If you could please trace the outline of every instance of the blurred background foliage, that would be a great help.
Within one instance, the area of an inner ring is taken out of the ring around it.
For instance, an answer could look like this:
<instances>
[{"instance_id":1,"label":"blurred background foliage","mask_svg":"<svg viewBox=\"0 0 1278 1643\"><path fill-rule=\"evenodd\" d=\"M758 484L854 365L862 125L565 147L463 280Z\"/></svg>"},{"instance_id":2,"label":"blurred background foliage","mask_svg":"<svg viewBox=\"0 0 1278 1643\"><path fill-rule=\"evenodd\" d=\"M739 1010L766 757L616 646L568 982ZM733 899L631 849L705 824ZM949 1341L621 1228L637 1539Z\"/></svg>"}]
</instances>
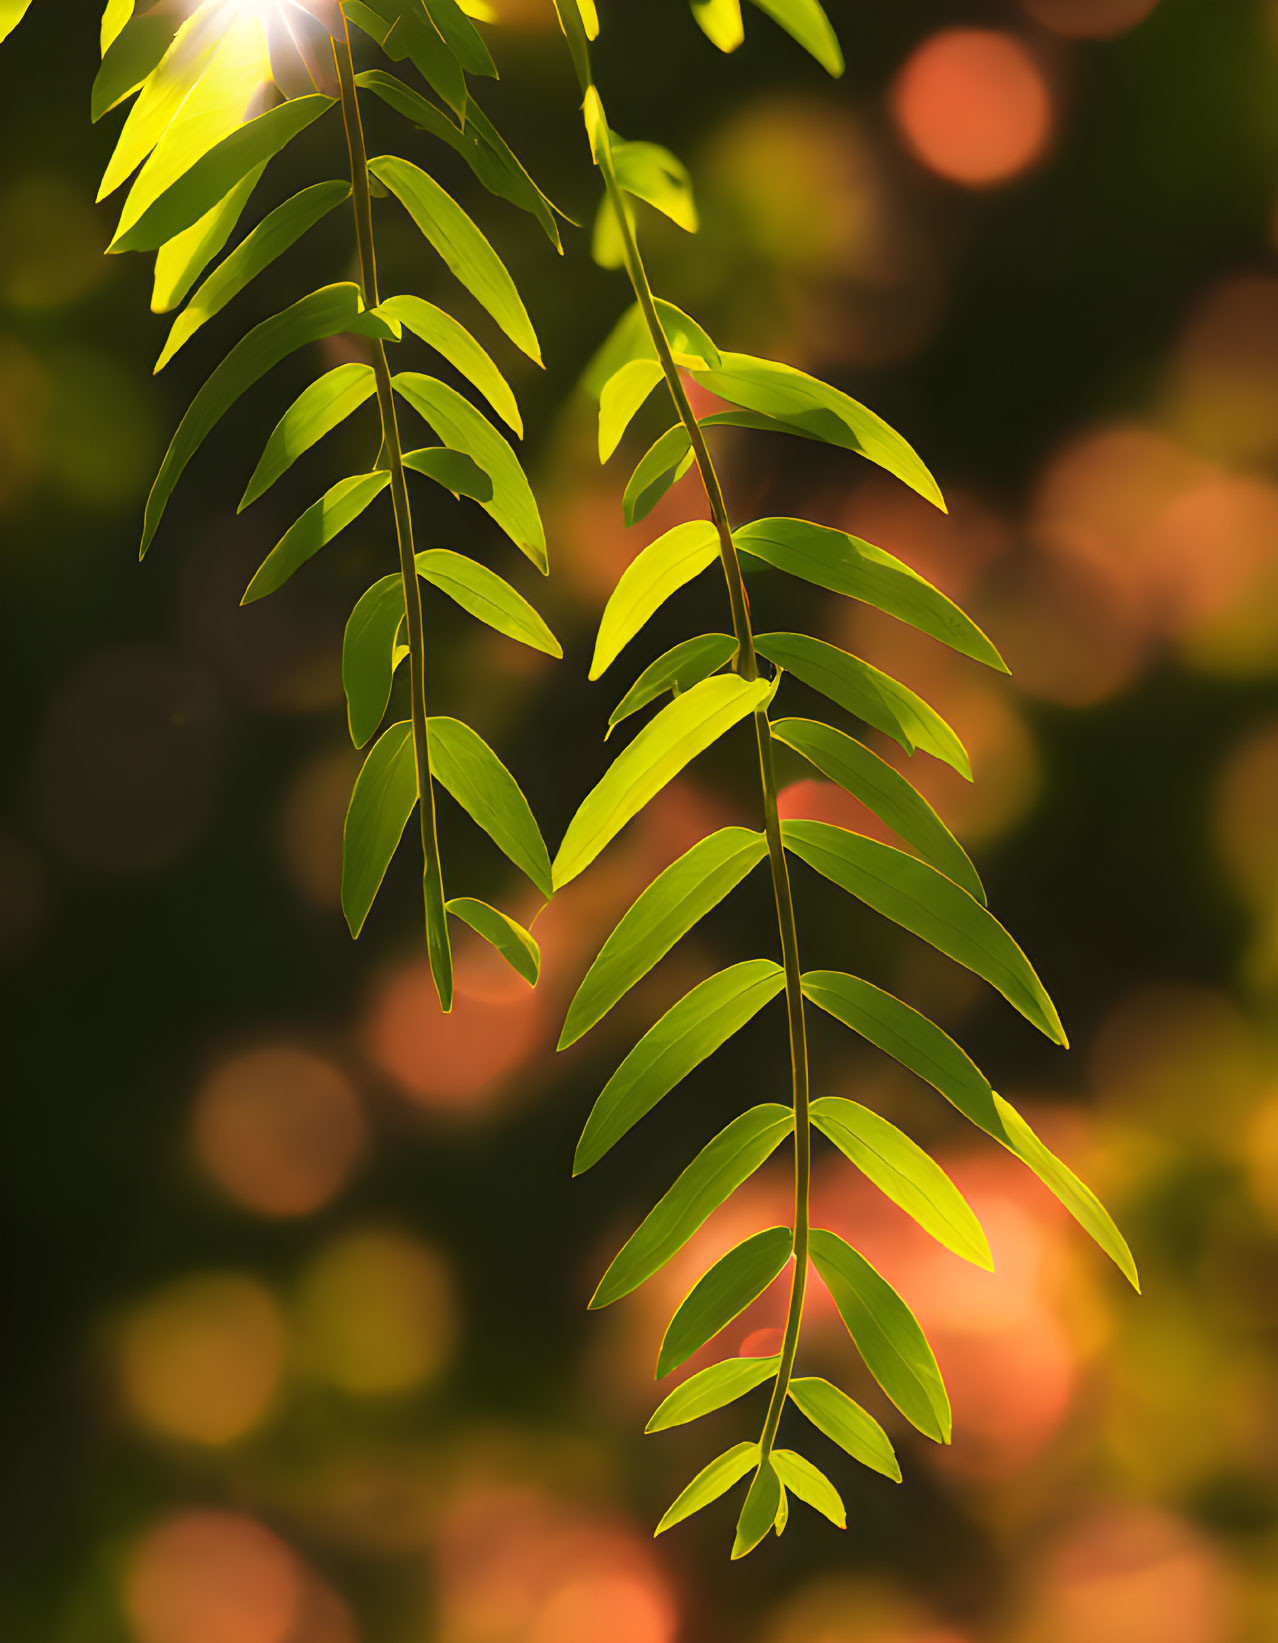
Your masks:
<instances>
[{"instance_id":1,"label":"blurred background foliage","mask_svg":"<svg viewBox=\"0 0 1278 1643\"><path fill-rule=\"evenodd\" d=\"M96 42L91 8L38 5L7 47L0 113L0 499L5 737L0 841L9 1285L1 1636L21 1643L1266 1643L1278 1628L1278 4L1258 0L834 0L850 71L835 84L757 12L738 56L719 59L677 0L607 0L598 69L619 131L667 143L694 168L704 225L697 239L645 217L657 285L731 347L788 358L865 398L919 445L951 499L948 520L840 451L739 433L720 436L736 514L808 513L882 544L969 605L1014 666L1006 683L872 614L811 602L803 616L932 697L970 743L977 781L917 769L1060 1002L1075 1048L1056 1052L954 968L802 881L799 908L808 964L843 958L938 1015L1112 1206L1142 1264L1139 1301L1033 1180L923 1090L815 1023L816 1089L867 1099L940 1152L987 1225L998 1272L961 1267L828 1157L816 1173L816 1216L854 1238L900 1285L933 1337L955 1401L955 1444L942 1452L895 1424L906 1480L898 1487L823 1455L850 1505L846 1536L804 1512L756 1558L730 1567L726 1505L653 1544L649 1527L705 1455L704 1432L641 1437L657 1339L688 1277L739 1236L785 1213L785 1161L717 1214L673 1269L605 1315L583 1310L601 1266L690 1149L741 1106L784 1091L784 1034L769 1012L638 1131L627 1155L570 1184L571 1144L602 1076L656 1011L714 966L774 946L765 893L735 902L571 1053L552 1055L562 1010L600 936L649 876L711 825L753 818L744 743L719 749L632 826L595 871L536 918L546 971L534 995L482 950L460 951L456 1014L442 1020L428 988L412 867L401 863L356 947L337 910L341 819L352 773L337 663L344 611L393 558L385 528L362 525L269 603L237 608L251 569L328 473L320 452L238 522L231 506L304 362L254 392L202 455L144 572L135 564L140 509L169 428L242 324L351 269L350 226L337 215L153 383L163 333L140 259L104 260L111 211L91 205L112 134L85 117ZM473 718L523 780L552 844L602 764L610 688L584 684L593 627L618 570L642 543L698 508L692 477L629 534L619 515L625 453L601 476L579 373L625 301L574 231L559 263L538 231L439 166L515 268L545 345L546 374L514 361L555 570L542 601L569 654L558 666L447 620L431 653L434 705ZM545 188L587 226L596 205L567 59L544 0L499 0L502 79L486 103ZM382 224L387 289L430 290L446 277L392 212ZM675 600L628 669L723 610L710 579ZM450 811L448 855L483 892L511 893L484 842ZM864 824L848 798L795 768L785 811ZM858 1385L850 1345L817 1306L810 1365ZM472 545L488 523L460 509L423 517L423 545ZM770 1350L783 1299L769 1293L734 1327L749 1350ZM760 576L753 599L781 627L792 592ZM324 174L300 147L269 186Z\"/></svg>"}]
</instances>

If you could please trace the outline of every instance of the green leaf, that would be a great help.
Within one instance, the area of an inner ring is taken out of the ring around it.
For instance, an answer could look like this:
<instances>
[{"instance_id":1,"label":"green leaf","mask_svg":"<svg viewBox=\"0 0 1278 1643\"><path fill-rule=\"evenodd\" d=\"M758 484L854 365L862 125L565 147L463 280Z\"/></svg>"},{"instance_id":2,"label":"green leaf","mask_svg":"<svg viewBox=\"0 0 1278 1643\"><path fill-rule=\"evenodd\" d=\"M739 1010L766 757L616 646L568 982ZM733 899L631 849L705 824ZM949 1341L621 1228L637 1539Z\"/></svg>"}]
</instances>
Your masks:
<instances>
[{"instance_id":1,"label":"green leaf","mask_svg":"<svg viewBox=\"0 0 1278 1643\"><path fill-rule=\"evenodd\" d=\"M158 313L168 313L180 304L209 263L220 252L239 220L265 168L259 167L252 171L217 205L189 229L161 247L156 256L151 311Z\"/></svg>"},{"instance_id":2,"label":"green leaf","mask_svg":"<svg viewBox=\"0 0 1278 1643\"><path fill-rule=\"evenodd\" d=\"M591 1309L605 1307L633 1291L664 1266L721 1204L761 1166L794 1128L793 1109L777 1104L763 1104L739 1115L697 1154L613 1260L590 1302Z\"/></svg>"},{"instance_id":3,"label":"green leaf","mask_svg":"<svg viewBox=\"0 0 1278 1643\"><path fill-rule=\"evenodd\" d=\"M156 249L198 221L249 173L267 162L332 106L333 99L317 94L285 102L241 126L199 158L189 170L163 192L128 229L117 235L107 250L112 253Z\"/></svg>"},{"instance_id":4,"label":"green leaf","mask_svg":"<svg viewBox=\"0 0 1278 1643\"><path fill-rule=\"evenodd\" d=\"M600 677L667 599L719 558L719 535L716 527L710 520L695 520L675 526L640 551L623 572L605 608L600 624L589 675L592 681Z\"/></svg>"},{"instance_id":5,"label":"green leaf","mask_svg":"<svg viewBox=\"0 0 1278 1643\"><path fill-rule=\"evenodd\" d=\"M242 511L267 491L296 460L373 396L376 391L375 373L371 365L353 361L334 368L307 387L294 402L277 424L240 500L238 511Z\"/></svg>"},{"instance_id":6,"label":"green leaf","mask_svg":"<svg viewBox=\"0 0 1278 1643\"><path fill-rule=\"evenodd\" d=\"M29 7L31 0L0 0L0 41L5 40L21 21Z\"/></svg>"},{"instance_id":7,"label":"green leaf","mask_svg":"<svg viewBox=\"0 0 1278 1643\"><path fill-rule=\"evenodd\" d=\"M645 315L636 301L626 310L588 364L581 379L584 390L597 400L609 378L626 363L637 358L657 358ZM718 368L722 358L714 342L699 324L677 306L655 297L655 307L672 353L676 357L698 362L708 368Z\"/></svg>"},{"instance_id":8,"label":"green leaf","mask_svg":"<svg viewBox=\"0 0 1278 1643\"><path fill-rule=\"evenodd\" d=\"M780 1356L753 1358L736 1357L722 1360L691 1376L668 1395L651 1417L644 1430L649 1433L667 1429L696 1420L729 1404L775 1376L779 1369Z\"/></svg>"},{"instance_id":9,"label":"green leaf","mask_svg":"<svg viewBox=\"0 0 1278 1643\"><path fill-rule=\"evenodd\" d=\"M733 674L706 679L672 700L645 726L619 756L584 801L570 823L554 863L555 888L561 888L583 871L635 815L698 755L742 719L763 706L771 696L772 685L762 680L747 682Z\"/></svg>"},{"instance_id":10,"label":"green leaf","mask_svg":"<svg viewBox=\"0 0 1278 1643\"><path fill-rule=\"evenodd\" d=\"M838 1528L846 1529L846 1511L842 1500L836 1489L818 1468L799 1454L785 1449L777 1449L772 1452L773 1465L783 1486L823 1515Z\"/></svg>"},{"instance_id":11,"label":"green leaf","mask_svg":"<svg viewBox=\"0 0 1278 1643\"><path fill-rule=\"evenodd\" d=\"M1095 1194L1044 1145L1018 1111L993 1091L982 1073L946 1033L911 1007L863 980L834 972L816 971L803 976L803 994L933 1087L961 1113L1028 1166L1139 1290L1139 1278L1129 1247Z\"/></svg>"},{"instance_id":12,"label":"green leaf","mask_svg":"<svg viewBox=\"0 0 1278 1643\"><path fill-rule=\"evenodd\" d=\"M896 1482L900 1482L902 1474L890 1441L879 1423L840 1389L820 1377L792 1379L788 1395L809 1421L856 1460Z\"/></svg>"},{"instance_id":13,"label":"green leaf","mask_svg":"<svg viewBox=\"0 0 1278 1643\"><path fill-rule=\"evenodd\" d=\"M647 1031L606 1084L591 1111L574 1155L574 1175L589 1169L671 1090L745 1025L784 988L784 972L773 960L758 959L741 962L705 979L682 998Z\"/></svg>"},{"instance_id":14,"label":"green leaf","mask_svg":"<svg viewBox=\"0 0 1278 1643\"><path fill-rule=\"evenodd\" d=\"M948 1175L925 1151L889 1121L854 1101L824 1096L811 1104L811 1121L888 1197L932 1236L958 1256L988 1270L993 1270L992 1256L980 1223Z\"/></svg>"},{"instance_id":15,"label":"green leaf","mask_svg":"<svg viewBox=\"0 0 1278 1643\"><path fill-rule=\"evenodd\" d=\"M667 691L677 694L688 689L714 673L736 654L737 644L734 637L722 633L698 636L674 646L646 668L611 715L605 740L621 722Z\"/></svg>"},{"instance_id":16,"label":"green leaf","mask_svg":"<svg viewBox=\"0 0 1278 1643\"><path fill-rule=\"evenodd\" d=\"M548 899L552 895L548 852L528 804L515 779L485 741L474 730L453 718L431 717L429 724L432 773L449 793Z\"/></svg>"},{"instance_id":17,"label":"green leaf","mask_svg":"<svg viewBox=\"0 0 1278 1643\"><path fill-rule=\"evenodd\" d=\"M844 60L837 36L818 0L752 0L753 4L768 15L796 40L833 77L840 77L844 71Z\"/></svg>"},{"instance_id":18,"label":"green leaf","mask_svg":"<svg viewBox=\"0 0 1278 1643\"><path fill-rule=\"evenodd\" d=\"M91 120L95 123L136 91L165 55L176 32L177 21L171 11L162 10L132 17L106 48L92 86L90 107ZM12 8L13 0L0 4L0 30L7 5Z\"/></svg>"},{"instance_id":19,"label":"green leaf","mask_svg":"<svg viewBox=\"0 0 1278 1643\"><path fill-rule=\"evenodd\" d=\"M372 6L353 0L343 8L351 20L380 43L392 61L410 60L423 77L460 119L465 119L469 106L469 95L463 69L432 23L412 0L372 0Z\"/></svg>"},{"instance_id":20,"label":"green leaf","mask_svg":"<svg viewBox=\"0 0 1278 1643\"><path fill-rule=\"evenodd\" d=\"M103 56L132 17L134 9L134 0L106 0L100 26L100 49ZM28 0L2 0L20 14Z\"/></svg>"},{"instance_id":21,"label":"green leaf","mask_svg":"<svg viewBox=\"0 0 1278 1643\"><path fill-rule=\"evenodd\" d=\"M444 446L434 446L403 453L401 460L405 468L422 474L448 490L455 496L467 496L483 505L492 500L493 488L491 479L470 457Z\"/></svg>"},{"instance_id":22,"label":"green leaf","mask_svg":"<svg viewBox=\"0 0 1278 1643\"><path fill-rule=\"evenodd\" d=\"M623 515L626 526L631 526L645 518L677 480L687 472L693 461L690 438L681 422L664 432L642 457L633 472L623 495Z\"/></svg>"},{"instance_id":23,"label":"green leaf","mask_svg":"<svg viewBox=\"0 0 1278 1643\"><path fill-rule=\"evenodd\" d=\"M388 485L390 476L383 470L351 477L333 486L294 523L267 556L250 582L241 600L246 606L275 591L324 546L355 520Z\"/></svg>"},{"instance_id":24,"label":"green leaf","mask_svg":"<svg viewBox=\"0 0 1278 1643\"><path fill-rule=\"evenodd\" d=\"M419 797L411 723L403 720L387 728L365 760L353 790L344 828L341 899L344 914L353 937L358 937Z\"/></svg>"},{"instance_id":25,"label":"green leaf","mask_svg":"<svg viewBox=\"0 0 1278 1643\"><path fill-rule=\"evenodd\" d=\"M937 869L963 887L984 906L986 898L980 878L965 851L926 800L898 772L863 745L835 729L812 720L793 718L771 722L772 737L800 754L827 777L851 793Z\"/></svg>"},{"instance_id":26,"label":"green leaf","mask_svg":"<svg viewBox=\"0 0 1278 1643\"><path fill-rule=\"evenodd\" d=\"M307 344L355 328L364 312L358 286L350 282L322 288L255 327L233 348L202 387L183 418L170 445L146 505L141 553L144 557L179 477L210 431L243 393L290 353Z\"/></svg>"},{"instance_id":27,"label":"green leaf","mask_svg":"<svg viewBox=\"0 0 1278 1643\"><path fill-rule=\"evenodd\" d=\"M1047 1037L1066 1048L1068 1043L1056 1009L1022 950L1001 924L967 892L930 866L894 848L823 822L785 821L782 830L786 847L843 889L986 980Z\"/></svg>"},{"instance_id":28,"label":"green leaf","mask_svg":"<svg viewBox=\"0 0 1278 1643\"><path fill-rule=\"evenodd\" d=\"M658 1357L657 1378L661 1379L706 1343L762 1294L789 1262L794 1248L791 1228L778 1226L757 1233L728 1252L698 1281L675 1313L663 1339Z\"/></svg>"},{"instance_id":29,"label":"green leaf","mask_svg":"<svg viewBox=\"0 0 1278 1643\"><path fill-rule=\"evenodd\" d=\"M115 191L146 159L169 128L209 66L226 33L226 18L215 7L201 6L178 27L165 56L146 81L127 116L97 194L99 202Z\"/></svg>"},{"instance_id":30,"label":"green leaf","mask_svg":"<svg viewBox=\"0 0 1278 1643\"><path fill-rule=\"evenodd\" d=\"M540 365L542 357L534 329L509 272L484 235L465 212L433 179L412 163L389 155L368 161L371 174L400 199L422 233L456 277L496 321L513 342Z\"/></svg>"},{"instance_id":31,"label":"green leaf","mask_svg":"<svg viewBox=\"0 0 1278 1643\"><path fill-rule=\"evenodd\" d=\"M744 29L741 11L741 0L692 0L692 11L698 25L709 40L721 51L727 53L734 51L744 42Z\"/></svg>"},{"instance_id":32,"label":"green leaf","mask_svg":"<svg viewBox=\"0 0 1278 1643\"><path fill-rule=\"evenodd\" d=\"M863 1359L885 1393L917 1429L938 1442L949 1443L953 1422L948 1397L931 1349L912 1312L893 1287L858 1253L833 1232L814 1228L810 1240L811 1257Z\"/></svg>"},{"instance_id":33,"label":"green leaf","mask_svg":"<svg viewBox=\"0 0 1278 1643\"><path fill-rule=\"evenodd\" d=\"M471 898L454 898L446 903L446 910L463 921L499 952L509 965L531 986L536 986L540 965L540 951L537 942L523 926L499 910L482 901Z\"/></svg>"},{"instance_id":34,"label":"green leaf","mask_svg":"<svg viewBox=\"0 0 1278 1643\"><path fill-rule=\"evenodd\" d=\"M1006 674L1007 666L989 639L955 604L894 556L845 532L790 518L767 518L742 527L733 533L737 547L779 570L870 605L901 620L967 656Z\"/></svg>"},{"instance_id":35,"label":"green leaf","mask_svg":"<svg viewBox=\"0 0 1278 1643\"><path fill-rule=\"evenodd\" d=\"M697 233L699 222L690 176L686 166L669 150L654 143L623 140L613 132L611 142L613 164L619 186L627 193L646 202L688 232Z\"/></svg>"},{"instance_id":36,"label":"green leaf","mask_svg":"<svg viewBox=\"0 0 1278 1643\"><path fill-rule=\"evenodd\" d=\"M721 369L695 372L697 378L706 389L735 405L772 416L813 438L855 451L890 472L915 491L944 511L943 499L935 480L910 445L880 418L842 392L786 364L735 353L723 353Z\"/></svg>"},{"instance_id":37,"label":"green leaf","mask_svg":"<svg viewBox=\"0 0 1278 1643\"><path fill-rule=\"evenodd\" d=\"M788 1497L783 1484L779 1489L779 1503L777 1513L774 1522L775 1533L779 1539L784 1531L789 1519L789 1508Z\"/></svg>"},{"instance_id":38,"label":"green leaf","mask_svg":"<svg viewBox=\"0 0 1278 1643\"><path fill-rule=\"evenodd\" d=\"M680 1494L660 1520L654 1534L659 1535L721 1497L757 1465L759 1444L743 1442L707 1465Z\"/></svg>"},{"instance_id":39,"label":"green leaf","mask_svg":"<svg viewBox=\"0 0 1278 1643\"><path fill-rule=\"evenodd\" d=\"M1097 1197L1039 1138L1024 1118L996 1092L991 1092L1002 1126L1002 1133L995 1136L1032 1170L1095 1241L1111 1258L1139 1293L1140 1286L1136 1265L1126 1241Z\"/></svg>"},{"instance_id":40,"label":"green leaf","mask_svg":"<svg viewBox=\"0 0 1278 1643\"><path fill-rule=\"evenodd\" d=\"M634 417L655 388L664 378L663 368L657 359L633 359L621 367L605 384L600 397L598 443L600 461L605 464L613 454Z\"/></svg>"},{"instance_id":41,"label":"green leaf","mask_svg":"<svg viewBox=\"0 0 1278 1643\"><path fill-rule=\"evenodd\" d=\"M571 1002L557 1048L562 1050L588 1032L665 954L768 855L763 834L732 826L719 831L696 844L662 872L638 897L602 946Z\"/></svg>"},{"instance_id":42,"label":"green leaf","mask_svg":"<svg viewBox=\"0 0 1278 1643\"><path fill-rule=\"evenodd\" d=\"M444 358L484 396L492 408L519 438L523 436L523 425L514 395L492 359L465 327L442 310L418 297L406 295L388 299L379 305L378 312L403 325Z\"/></svg>"},{"instance_id":43,"label":"green leaf","mask_svg":"<svg viewBox=\"0 0 1278 1643\"><path fill-rule=\"evenodd\" d=\"M785 1524L784 1498L781 1483L769 1457L762 1457L739 1516L731 1557L735 1561L746 1555L758 1545L776 1524L780 1533Z\"/></svg>"},{"instance_id":44,"label":"green leaf","mask_svg":"<svg viewBox=\"0 0 1278 1643\"><path fill-rule=\"evenodd\" d=\"M416 560L419 575L445 593L470 614L497 631L538 651L562 658L562 648L534 608L503 578L477 562L446 549L434 549L418 554Z\"/></svg>"},{"instance_id":45,"label":"green leaf","mask_svg":"<svg viewBox=\"0 0 1278 1643\"><path fill-rule=\"evenodd\" d=\"M484 40L471 20L454 0L423 0L425 9L439 34L467 73L496 78L497 71Z\"/></svg>"},{"instance_id":46,"label":"green leaf","mask_svg":"<svg viewBox=\"0 0 1278 1643\"><path fill-rule=\"evenodd\" d=\"M357 86L368 89L412 123L447 143L464 159L480 183L491 193L536 216L555 249L563 251L553 206L473 100L468 102L464 130L414 90L383 70L374 70L356 76Z\"/></svg>"},{"instance_id":47,"label":"green leaf","mask_svg":"<svg viewBox=\"0 0 1278 1643\"><path fill-rule=\"evenodd\" d=\"M404 620L405 609L401 576L397 573L385 576L368 589L355 606L345 628L342 656L343 684L348 706L348 722L353 745L361 748L377 730L389 702L396 662L396 637Z\"/></svg>"},{"instance_id":48,"label":"green leaf","mask_svg":"<svg viewBox=\"0 0 1278 1643\"><path fill-rule=\"evenodd\" d=\"M492 518L544 574L547 570L546 540L536 501L517 458L506 440L469 401L441 381L418 373L401 373L393 379L395 389L419 413L446 445L467 455L492 479L493 499L483 505Z\"/></svg>"},{"instance_id":49,"label":"green leaf","mask_svg":"<svg viewBox=\"0 0 1278 1643\"><path fill-rule=\"evenodd\" d=\"M283 203L262 220L207 278L174 323L155 368L158 373L189 339L252 281L338 205L350 197L350 184L338 180L315 184Z\"/></svg>"},{"instance_id":50,"label":"green leaf","mask_svg":"<svg viewBox=\"0 0 1278 1643\"><path fill-rule=\"evenodd\" d=\"M904 685L869 664L831 644L797 633L769 633L755 636L756 650L855 716L895 739L910 755L919 750L927 751L971 781L970 759L957 735L932 707Z\"/></svg>"}]
</instances>

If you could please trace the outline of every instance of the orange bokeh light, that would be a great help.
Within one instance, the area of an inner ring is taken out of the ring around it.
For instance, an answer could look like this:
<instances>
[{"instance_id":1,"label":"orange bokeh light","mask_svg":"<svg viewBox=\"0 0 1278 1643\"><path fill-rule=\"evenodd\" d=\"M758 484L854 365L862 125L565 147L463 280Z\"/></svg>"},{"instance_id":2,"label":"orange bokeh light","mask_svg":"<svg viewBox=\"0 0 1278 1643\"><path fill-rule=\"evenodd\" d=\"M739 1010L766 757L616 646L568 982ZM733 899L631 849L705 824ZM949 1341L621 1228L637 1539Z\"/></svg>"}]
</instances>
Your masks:
<instances>
[{"instance_id":1,"label":"orange bokeh light","mask_svg":"<svg viewBox=\"0 0 1278 1643\"><path fill-rule=\"evenodd\" d=\"M991 30L958 28L935 33L908 58L893 87L891 103L897 126L914 155L927 167L948 180L974 189L1002 184L1030 167L1046 151L1053 125L1051 98L1043 73L1027 48L1010 35Z\"/></svg>"},{"instance_id":2,"label":"orange bokeh light","mask_svg":"<svg viewBox=\"0 0 1278 1643\"><path fill-rule=\"evenodd\" d=\"M1159 0L1021 0L1023 8L1034 19L1059 34L1070 37L1096 39L1111 38L1130 30L1152 13Z\"/></svg>"},{"instance_id":3,"label":"orange bokeh light","mask_svg":"<svg viewBox=\"0 0 1278 1643\"><path fill-rule=\"evenodd\" d=\"M176 1516L148 1534L135 1550L126 1575L125 1606L137 1643L287 1643L294 1631L303 1594L302 1571L290 1549L260 1523L231 1512L203 1511Z\"/></svg>"},{"instance_id":4,"label":"orange bokeh light","mask_svg":"<svg viewBox=\"0 0 1278 1643\"><path fill-rule=\"evenodd\" d=\"M355 1091L336 1065L315 1055L289 1046L270 1046L225 1061L198 1092L193 1113L193 1139L200 1161L219 1186L243 1205L264 1214L280 1217L302 1215L318 1209L339 1191L362 1153L366 1137L363 1117Z\"/></svg>"}]
</instances>

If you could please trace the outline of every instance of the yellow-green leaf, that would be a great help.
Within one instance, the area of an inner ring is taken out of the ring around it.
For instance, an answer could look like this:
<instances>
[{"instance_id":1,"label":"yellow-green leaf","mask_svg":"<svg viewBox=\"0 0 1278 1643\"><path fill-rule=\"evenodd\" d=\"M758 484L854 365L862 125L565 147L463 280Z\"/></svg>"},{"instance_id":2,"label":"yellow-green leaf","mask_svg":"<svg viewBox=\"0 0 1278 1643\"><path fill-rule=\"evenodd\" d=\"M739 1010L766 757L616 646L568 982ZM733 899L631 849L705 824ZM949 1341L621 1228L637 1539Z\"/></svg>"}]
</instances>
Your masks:
<instances>
[{"instance_id":1,"label":"yellow-green leaf","mask_svg":"<svg viewBox=\"0 0 1278 1643\"><path fill-rule=\"evenodd\" d=\"M790 1227L776 1226L755 1234L728 1252L699 1280L677 1310L663 1338L658 1358L657 1379L661 1379L719 1332L764 1292L793 1257L793 1235Z\"/></svg>"},{"instance_id":2,"label":"yellow-green leaf","mask_svg":"<svg viewBox=\"0 0 1278 1643\"><path fill-rule=\"evenodd\" d=\"M241 604L251 604L277 590L305 563L359 517L389 483L389 474L379 470L367 474L350 477L335 484L293 524L268 555L250 582L241 600Z\"/></svg>"},{"instance_id":3,"label":"yellow-green leaf","mask_svg":"<svg viewBox=\"0 0 1278 1643\"><path fill-rule=\"evenodd\" d=\"M589 673L590 680L598 679L668 598L719 558L719 538L716 526L709 520L695 520L675 526L639 552L623 572L604 610Z\"/></svg>"},{"instance_id":4,"label":"yellow-green leaf","mask_svg":"<svg viewBox=\"0 0 1278 1643\"><path fill-rule=\"evenodd\" d=\"M240 500L238 511L242 511L267 491L288 469L292 463L373 396L377 389L373 366L360 362L351 362L334 368L309 385L297 398L277 424Z\"/></svg>"},{"instance_id":5,"label":"yellow-green leaf","mask_svg":"<svg viewBox=\"0 0 1278 1643\"><path fill-rule=\"evenodd\" d=\"M536 986L540 965L540 951L537 942L525 928L500 910L474 898L454 898L446 903L446 910L465 923L491 945L530 986Z\"/></svg>"}]
</instances>

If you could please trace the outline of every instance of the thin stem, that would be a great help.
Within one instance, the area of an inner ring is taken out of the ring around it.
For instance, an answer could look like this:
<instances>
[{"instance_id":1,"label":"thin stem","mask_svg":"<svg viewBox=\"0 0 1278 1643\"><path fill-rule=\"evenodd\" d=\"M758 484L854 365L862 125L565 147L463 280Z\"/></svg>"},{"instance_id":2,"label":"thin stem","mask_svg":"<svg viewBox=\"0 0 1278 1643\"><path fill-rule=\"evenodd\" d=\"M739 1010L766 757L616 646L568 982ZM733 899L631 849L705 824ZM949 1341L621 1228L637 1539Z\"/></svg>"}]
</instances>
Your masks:
<instances>
[{"instance_id":1,"label":"thin stem","mask_svg":"<svg viewBox=\"0 0 1278 1643\"><path fill-rule=\"evenodd\" d=\"M373 339L373 361L383 437L383 457L389 468L406 617L411 685L411 711L424 868L423 881L428 945L432 972L443 1010L451 1010L453 986L429 749L424 619L415 559L413 527L391 374L382 340ZM350 163L361 287L366 308L373 308L380 302L366 148L356 89L349 35L343 14L341 34L333 42Z\"/></svg>"},{"instance_id":2,"label":"thin stem","mask_svg":"<svg viewBox=\"0 0 1278 1643\"><path fill-rule=\"evenodd\" d=\"M810 1081L796 920L778 809L771 730L766 708L755 713L765 831L784 968L795 1122L794 1266L779 1366L760 1442L761 1458L771 1453L789 1390L797 1351L806 1288L810 1231L811 1142L809 1117ZM635 234L629 207L616 176L607 142L602 143L597 158L619 227L625 265L677 413L689 439L716 529L737 643L736 670L747 680L759 677L748 599L721 483L703 431L693 412L659 314ZM591 77L589 47L573 0L557 1L584 95L599 95Z\"/></svg>"}]
</instances>

